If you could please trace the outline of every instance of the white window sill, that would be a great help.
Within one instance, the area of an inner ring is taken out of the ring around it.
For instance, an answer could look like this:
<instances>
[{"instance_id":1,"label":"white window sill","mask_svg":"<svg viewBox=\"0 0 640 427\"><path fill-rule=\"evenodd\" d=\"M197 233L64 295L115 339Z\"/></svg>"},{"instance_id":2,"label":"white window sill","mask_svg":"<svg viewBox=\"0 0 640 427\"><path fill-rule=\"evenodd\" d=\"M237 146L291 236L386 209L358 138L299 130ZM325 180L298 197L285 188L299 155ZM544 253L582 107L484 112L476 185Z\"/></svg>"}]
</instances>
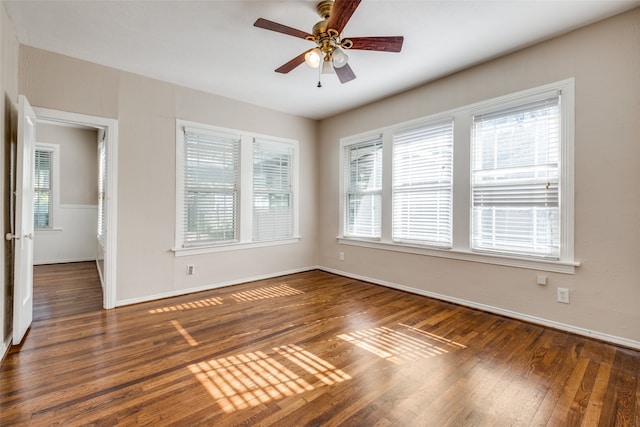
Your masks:
<instances>
[{"instance_id":1,"label":"white window sill","mask_svg":"<svg viewBox=\"0 0 640 427\"><path fill-rule=\"evenodd\" d=\"M522 268L568 274L575 274L575 268L580 266L580 262L558 261L518 257L512 257L489 254L485 254L455 249L438 249L422 247L414 245L401 244L354 238L337 237L338 243L340 244L370 248L429 256L490 264Z\"/></svg>"},{"instance_id":2,"label":"white window sill","mask_svg":"<svg viewBox=\"0 0 640 427\"><path fill-rule=\"evenodd\" d=\"M298 243L302 237L293 237L295 238L281 240L258 242L234 243L221 244L219 245L203 246L184 248L174 248L170 249L175 253L176 257L222 252L276 246Z\"/></svg>"}]
</instances>

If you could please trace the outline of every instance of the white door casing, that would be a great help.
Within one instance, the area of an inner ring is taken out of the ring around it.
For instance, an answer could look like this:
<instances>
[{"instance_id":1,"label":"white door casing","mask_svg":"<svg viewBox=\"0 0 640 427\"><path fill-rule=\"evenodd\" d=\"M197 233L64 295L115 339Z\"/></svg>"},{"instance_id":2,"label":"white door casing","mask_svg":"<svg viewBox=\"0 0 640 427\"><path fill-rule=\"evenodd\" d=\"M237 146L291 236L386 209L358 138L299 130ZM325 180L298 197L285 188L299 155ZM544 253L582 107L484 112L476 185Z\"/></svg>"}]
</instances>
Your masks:
<instances>
[{"instance_id":1,"label":"white door casing","mask_svg":"<svg viewBox=\"0 0 640 427\"><path fill-rule=\"evenodd\" d=\"M34 108L37 115L38 121L47 123L60 124L104 130L105 134L106 175L104 207L105 211L104 260L104 277L101 277L103 284L103 308L110 309L116 307L116 284L117 270L116 266L117 230L117 186L118 130L118 121L113 119L39 107Z\"/></svg>"}]
</instances>

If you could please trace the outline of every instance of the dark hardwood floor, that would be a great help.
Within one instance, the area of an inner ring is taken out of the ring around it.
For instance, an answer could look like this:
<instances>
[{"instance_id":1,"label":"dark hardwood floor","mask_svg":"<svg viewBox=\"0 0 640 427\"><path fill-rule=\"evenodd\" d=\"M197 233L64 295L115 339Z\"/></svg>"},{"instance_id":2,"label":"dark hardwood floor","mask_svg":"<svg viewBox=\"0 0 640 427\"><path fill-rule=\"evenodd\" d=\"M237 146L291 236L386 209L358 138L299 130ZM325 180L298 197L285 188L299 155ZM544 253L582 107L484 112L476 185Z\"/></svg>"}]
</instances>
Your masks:
<instances>
[{"instance_id":1,"label":"dark hardwood floor","mask_svg":"<svg viewBox=\"0 0 640 427\"><path fill-rule=\"evenodd\" d=\"M81 263L41 265L34 267L34 297L33 318L34 322L51 320L63 317L99 311L102 307L102 301L103 295L95 263L91 262Z\"/></svg>"},{"instance_id":2,"label":"dark hardwood floor","mask_svg":"<svg viewBox=\"0 0 640 427\"><path fill-rule=\"evenodd\" d=\"M640 352L319 271L302 273L107 311L101 310L101 295L94 264L88 263L36 267L34 323L23 344L11 350L0 368L0 426L151 425L202 426L336 426L640 426Z\"/></svg>"}]
</instances>

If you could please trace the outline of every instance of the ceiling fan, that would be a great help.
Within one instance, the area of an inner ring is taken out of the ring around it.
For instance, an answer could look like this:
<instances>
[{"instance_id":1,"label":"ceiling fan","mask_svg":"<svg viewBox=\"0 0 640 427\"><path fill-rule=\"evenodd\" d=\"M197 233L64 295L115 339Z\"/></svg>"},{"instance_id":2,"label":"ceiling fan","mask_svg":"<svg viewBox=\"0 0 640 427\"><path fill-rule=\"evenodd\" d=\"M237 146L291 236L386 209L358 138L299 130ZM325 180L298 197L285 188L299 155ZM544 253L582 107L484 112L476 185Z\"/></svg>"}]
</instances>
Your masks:
<instances>
[{"instance_id":1,"label":"ceiling fan","mask_svg":"<svg viewBox=\"0 0 640 427\"><path fill-rule=\"evenodd\" d=\"M348 56L344 53L343 49L365 50L391 52L400 52L403 44L403 36L352 37L348 38L342 38L342 31L362 0L322 0L316 6L318 13L323 20L315 24L311 34L303 31L262 18L257 19L253 26L308 40L315 43L316 47L306 51L276 69L276 72L286 74L305 62L313 68L320 68L322 74L335 72L342 84L357 78L348 63ZM320 80L317 87L321 87Z\"/></svg>"}]
</instances>

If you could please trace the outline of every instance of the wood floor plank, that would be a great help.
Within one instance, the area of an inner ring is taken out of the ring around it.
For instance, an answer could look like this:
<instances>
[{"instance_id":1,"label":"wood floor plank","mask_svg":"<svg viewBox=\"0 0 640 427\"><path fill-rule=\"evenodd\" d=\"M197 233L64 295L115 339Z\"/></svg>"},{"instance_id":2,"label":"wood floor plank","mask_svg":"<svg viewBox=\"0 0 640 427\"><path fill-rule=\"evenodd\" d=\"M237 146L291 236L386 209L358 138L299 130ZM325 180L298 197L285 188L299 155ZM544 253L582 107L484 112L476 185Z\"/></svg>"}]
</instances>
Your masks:
<instances>
[{"instance_id":1,"label":"wood floor plank","mask_svg":"<svg viewBox=\"0 0 640 427\"><path fill-rule=\"evenodd\" d=\"M640 353L602 342L319 271L311 271L104 311L102 307L102 294L94 263L75 263L34 268L34 322L22 345L11 349L0 369L0 426L88 425L175 426L209 425L224 426L491 426L495 425L578 426L635 426L640 418Z\"/></svg>"}]
</instances>

